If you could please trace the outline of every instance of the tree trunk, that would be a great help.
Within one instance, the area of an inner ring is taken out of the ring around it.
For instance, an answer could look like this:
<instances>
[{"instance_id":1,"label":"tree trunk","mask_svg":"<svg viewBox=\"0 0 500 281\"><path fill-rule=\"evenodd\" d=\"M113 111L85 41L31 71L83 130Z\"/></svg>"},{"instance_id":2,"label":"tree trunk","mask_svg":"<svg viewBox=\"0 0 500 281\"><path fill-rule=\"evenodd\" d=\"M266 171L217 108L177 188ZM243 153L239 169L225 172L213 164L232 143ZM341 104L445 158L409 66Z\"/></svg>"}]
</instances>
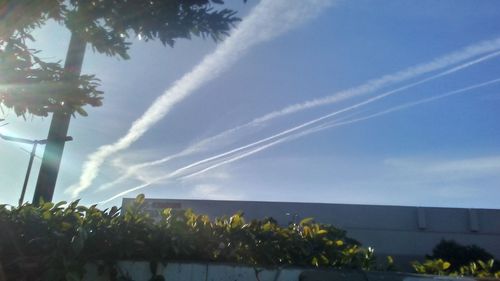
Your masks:
<instances>
[{"instance_id":1,"label":"tree trunk","mask_svg":"<svg viewBox=\"0 0 500 281\"><path fill-rule=\"evenodd\" d=\"M46 202L52 201L54 191L68 130L71 117L71 113L65 112L62 110L56 110L53 114L46 145L33 199L33 204L39 205L41 197ZM64 81L70 83L76 78L80 76L82 66L85 52L86 43L79 35L72 33L64 67Z\"/></svg>"}]
</instances>

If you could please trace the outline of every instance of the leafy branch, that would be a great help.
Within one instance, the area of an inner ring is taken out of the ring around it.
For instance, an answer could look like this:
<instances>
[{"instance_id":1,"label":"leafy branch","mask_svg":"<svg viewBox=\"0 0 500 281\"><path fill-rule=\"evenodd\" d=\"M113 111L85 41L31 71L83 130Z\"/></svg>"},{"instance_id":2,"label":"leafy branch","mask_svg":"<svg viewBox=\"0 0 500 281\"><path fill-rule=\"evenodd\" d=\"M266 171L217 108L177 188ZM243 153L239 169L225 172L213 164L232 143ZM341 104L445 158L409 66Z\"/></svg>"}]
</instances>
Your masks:
<instances>
[{"instance_id":1,"label":"leafy branch","mask_svg":"<svg viewBox=\"0 0 500 281\"><path fill-rule=\"evenodd\" d=\"M214 7L225 3L220 0L158 1L136 1L118 0L108 1L54 0L32 1L6 0L0 2L0 103L13 110L19 116L24 116L28 113L38 116L47 116L49 112L60 111L71 113L76 112L83 116L87 115L82 106L102 106L102 91L97 90L101 82L92 75L83 75L79 77L64 77L63 68L59 62L46 62L37 55L41 52L30 48L28 43L35 40L31 33L36 29L41 27L51 20L63 25L90 45L94 51L111 56L117 56L123 59L129 59L130 38L140 37L146 41L159 40L165 45L173 46L178 39L190 39L193 35L205 38L209 37L219 42L239 20L236 16L236 12L228 9L218 9Z\"/></svg>"}]
</instances>

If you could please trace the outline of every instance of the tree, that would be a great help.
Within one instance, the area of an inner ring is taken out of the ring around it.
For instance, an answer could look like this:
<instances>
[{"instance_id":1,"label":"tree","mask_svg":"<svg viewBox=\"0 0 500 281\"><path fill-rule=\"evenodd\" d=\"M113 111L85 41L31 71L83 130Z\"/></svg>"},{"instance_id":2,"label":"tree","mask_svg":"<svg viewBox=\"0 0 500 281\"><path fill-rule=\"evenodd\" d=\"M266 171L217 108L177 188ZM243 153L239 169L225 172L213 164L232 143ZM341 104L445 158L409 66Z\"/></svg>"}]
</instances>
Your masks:
<instances>
[{"instance_id":1,"label":"tree","mask_svg":"<svg viewBox=\"0 0 500 281\"><path fill-rule=\"evenodd\" d=\"M218 41L228 34L231 27L239 20L234 10L215 8L224 4L224 0L38 0L0 0L0 86L0 104L11 109L19 116L33 115L38 116L47 116L52 112L52 120L33 201L36 205L42 197L46 202L52 199L70 119L77 113L86 117L84 106L102 106L102 92L98 90L100 82L94 75L81 75L81 68L87 43L96 52L125 59L129 58L128 51L131 44L129 38L139 36L146 41L159 40L165 45L174 46L176 40L183 38L189 39L193 36L212 39ZM34 30L44 25L49 20L55 21L69 29L72 33L64 67L58 62L47 62L38 57L39 51L28 48L28 43L35 40L31 34Z\"/></svg>"},{"instance_id":2,"label":"tree","mask_svg":"<svg viewBox=\"0 0 500 281\"><path fill-rule=\"evenodd\" d=\"M431 259L441 259L447 261L451 263L450 269L455 271L460 269L460 267L467 266L472 262L482 261L486 261L494 259L493 255L482 248L476 245L462 245L452 240L442 240L432 249L432 255L427 255L426 258ZM495 262L494 270L496 271L500 269L497 264L499 262Z\"/></svg>"}]
</instances>

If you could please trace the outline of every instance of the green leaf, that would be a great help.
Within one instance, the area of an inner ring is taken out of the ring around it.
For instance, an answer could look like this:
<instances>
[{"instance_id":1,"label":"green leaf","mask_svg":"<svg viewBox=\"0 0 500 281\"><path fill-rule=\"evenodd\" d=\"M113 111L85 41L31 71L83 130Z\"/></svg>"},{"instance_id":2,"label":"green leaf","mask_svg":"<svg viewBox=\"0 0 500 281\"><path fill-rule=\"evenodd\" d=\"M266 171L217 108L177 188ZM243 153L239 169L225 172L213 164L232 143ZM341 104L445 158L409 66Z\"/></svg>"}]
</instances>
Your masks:
<instances>
[{"instance_id":1,"label":"green leaf","mask_svg":"<svg viewBox=\"0 0 500 281\"><path fill-rule=\"evenodd\" d=\"M45 220L50 220L48 219L52 218L52 213L48 210L42 213L42 218Z\"/></svg>"},{"instance_id":2,"label":"green leaf","mask_svg":"<svg viewBox=\"0 0 500 281\"><path fill-rule=\"evenodd\" d=\"M451 264L452 263L446 262L444 262L442 266L443 270L448 270L446 269L450 268Z\"/></svg>"},{"instance_id":3,"label":"green leaf","mask_svg":"<svg viewBox=\"0 0 500 281\"><path fill-rule=\"evenodd\" d=\"M262 227L262 230L266 232L271 230L272 228L272 224L269 222L265 223Z\"/></svg>"},{"instance_id":4,"label":"green leaf","mask_svg":"<svg viewBox=\"0 0 500 281\"><path fill-rule=\"evenodd\" d=\"M72 228L72 224L71 224L67 222L62 222L61 225L61 229L64 231L66 231Z\"/></svg>"},{"instance_id":5,"label":"green leaf","mask_svg":"<svg viewBox=\"0 0 500 281\"><path fill-rule=\"evenodd\" d=\"M240 227L244 224L244 219L239 215L241 214L234 214L230 219L230 224L231 228L235 228Z\"/></svg>"},{"instance_id":6,"label":"green leaf","mask_svg":"<svg viewBox=\"0 0 500 281\"><path fill-rule=\"evenodd\" d=\"M135 201L136 204L140 205L144 204L145 200L145 196L144 194L140 194L136 196Z\"/></svg>"},{"instance_id":7,"label":"green leaf","mask_svg":"<svg viewBox=\"0 0 500 281\"><path fill-rule=\"evenodd\" d=\"M172 209L170 208L165 208L162 213L164 217L169 217L171 215L172 211Z\"/></svg>"},{"instance_id":8,"label":"green leaf","mask_svg":"<svg viewBox=\"0 0 500 281\"><path fill-rule=\"evenodd\" d=\"M82 116L87 117L88 115L88 113L81 107L75 107L75 111Z\"/></svg>"},{"instance_id":9,"label":"green leaf","mask_svg":"<svg viewBox=\"0 0 500 281\"><path fill-rule=\"evenodd\" d=\"M388 265L392 265L394 264L394 260L392 256L388 256L386 257L387 263Z\"/></svg>"},{"instance_id":10,"label":"green leaf","mask_svg":"<svg viewBox=\"0 0 500 281\"><path fill-rule=\"evenodd\" d=\"M54 205L55 204L51 202L47 202L41 205L42 206L42 210L50 210Z\"/></svg>"},{"instance_id":11,"label":"green leaf","mask_svg":"<svg viewBox=\"0 0 500 281\"><path fill-rule=\"evenodd\" d=\"M304 225L310 223L314 220L313 218L309 217L310 218L305 218L301 220L299 224L302 225Z\"/></svg>"},{"instance_id":12,"label":"green leaf","mask_svg":"<svg viewBox=\"0 0 500 281\"><path fill-rule=\"evenodd\" d=\"M65 201L62 201L58 202L56 205L55 203L54 209L56 209L62 206L67 204L67 202Z\"/></svg>"},{"instance_id":13,"label":"green leaf","mask_svg":"<svg viewBox=\"0 0 500 281\"><path fill-rule=\"evenodd\" d=\"M78 205L80 201L80 199L78 199L74 201L70 203L71 204L67 207L70 209L76 209L76 208Z\"/></svg>"},{"instance_id":14,"label":"green leaf","mask_svg":"<svg viewBox=\"0 0 500 281\"><path fill-rule=\"evenodd\" d=\"M313 257L311 261L311 264L316 267L320 266L319 265L318 260L316 257Z\"/></svg>"}]
</instances>

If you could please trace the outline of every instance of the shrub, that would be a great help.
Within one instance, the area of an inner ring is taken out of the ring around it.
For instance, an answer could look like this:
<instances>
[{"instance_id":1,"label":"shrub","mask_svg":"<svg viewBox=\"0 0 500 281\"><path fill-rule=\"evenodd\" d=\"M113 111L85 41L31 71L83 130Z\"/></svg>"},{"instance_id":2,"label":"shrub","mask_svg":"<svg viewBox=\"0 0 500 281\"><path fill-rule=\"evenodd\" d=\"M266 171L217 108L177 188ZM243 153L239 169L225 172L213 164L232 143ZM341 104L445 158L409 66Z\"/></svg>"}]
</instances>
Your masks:
<instances>
[{"instance_id":1,"label":"shrub","mask_svg":"<svg viewBox=\"0 0 500 281\"><path fill-rule=\"evenodd\" d=\"M456 276L470 276L484 278L500 278L500 271L494 269L495 264L495 260L491 259L486 262L484 261L478 260L465 265L460 266L457 270L452 269L452 265L450 262L440 259L436 259L432 260L427 260L423 263L418 262L414 262L412 265L416 273L423 274L441 275Z\"/></svg>"},{"instance_id":2,"label":"shrub","mask_svg":"<svg viewBox=\"0 0 500 281\"><path fill-rule=\"evenodd\" d=\"M451 263L450 270L457 270L463 266L467 266L471 263L479 260L486 261L494 259L493 255L489 253L482 248L476 245L468 245L464 246L452 240L443 240L436 245L432 251L432 255L427 256L428 259L440 259L445 260ZM495 270L500 270L499 266L495 265ZM495 264L499 264L496 261Z\"/></svg>"},{"instance_id":3,"label":"shrub","mask_svg":"<svg viewBox=\"0 0 500 281\"><path fill-rule=\"evenodd\" d=\"M426 256L427 260L423 263L415 262L412 265L416 273L439 275L466 276L483 277L489 277L500 278L500 267L491 254L482 248L475 245L469 245L465 246L451 240L443 240L435 246L431 255Z\"/></svg>"},{"instance_id":4,"label":"shrub","mask_svg":"<svg viewBox=\"0 0 500 281\"><path fill-rule=\"evenodd\" d=\"M346 237L345 232L334 227L316 223L311 219L305 219L298 223L292 223L287 226L281 226L271 219L245 221L241 213L232 216L212 219L204 215L198 215L189 210L177 211L166 209L161 212L161 219L155 220L142 210L144 195L139 195L133 205L122 211L115 207L101 211L95 206L87 207L78 205L78 201L68 204L64 202L56 203L43 203L39 207L27 204L19 207L0 206L0 227L2 231L0 243L0 262L9 280L78 280L84 273L84 265L90 262L112 265L119 260L170 261L203 261L224 262L266 266L285 265L362 269L374 268L374 254L372 249L364 249L355 241Z\"/></svg>"}]
</instances>

